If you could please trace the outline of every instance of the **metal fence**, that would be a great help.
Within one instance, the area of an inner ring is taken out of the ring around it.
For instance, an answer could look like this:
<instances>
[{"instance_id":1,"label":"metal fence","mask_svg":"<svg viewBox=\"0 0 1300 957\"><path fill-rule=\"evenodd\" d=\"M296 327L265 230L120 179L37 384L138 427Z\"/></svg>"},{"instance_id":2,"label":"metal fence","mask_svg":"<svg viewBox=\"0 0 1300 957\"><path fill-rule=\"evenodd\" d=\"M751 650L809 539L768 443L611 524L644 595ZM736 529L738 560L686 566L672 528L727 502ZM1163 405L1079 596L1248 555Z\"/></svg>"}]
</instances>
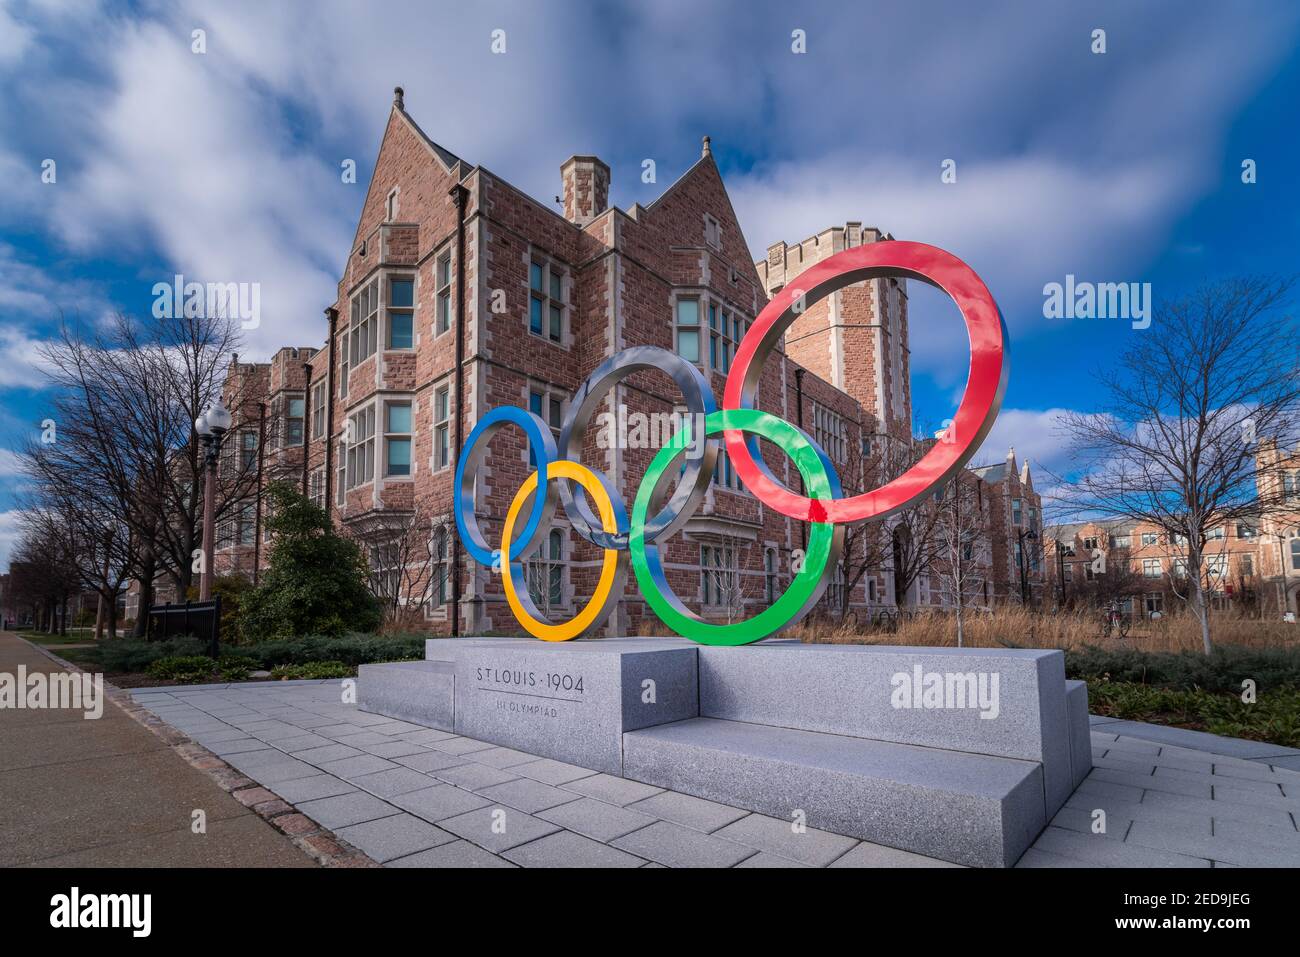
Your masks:
<instances>
[{"instance_id":1,"label":"metal fence","mask_svg":"<svg viewBox=\"0 0 1300 957\"><path fill-rule=\"evenodd\" d=\"M186 602L182 604L168 604L150 607L146 635L149 640L166 640L173 637L194 636L208 641L211 658L219 657L219 641L221 618L221 600L218 596L207 602Z\"/></svg>"}]
</instances>

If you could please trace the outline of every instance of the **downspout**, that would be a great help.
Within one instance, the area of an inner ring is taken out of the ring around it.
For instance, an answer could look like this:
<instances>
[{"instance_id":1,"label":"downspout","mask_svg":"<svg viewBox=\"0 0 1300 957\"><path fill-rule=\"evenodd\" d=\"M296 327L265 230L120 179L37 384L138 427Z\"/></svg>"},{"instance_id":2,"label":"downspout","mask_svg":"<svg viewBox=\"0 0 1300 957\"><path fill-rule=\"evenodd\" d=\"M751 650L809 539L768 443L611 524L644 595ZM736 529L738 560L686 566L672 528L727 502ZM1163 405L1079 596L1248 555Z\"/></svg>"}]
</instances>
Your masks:
<instances>
[{"instance_id":1,"label":"downspout","mask_svg":"<svg viewBox=\"0 0 1300 957\"><path fill-rule=\"evenodd\" d=\"M258 585L260 572L260 546L262 539L261 527L264 465L264 450L266 434L266 414L267 408L265 402L259 402L259 427L258 450L257 483L255 514L255 542L253 580L254 585Z\"/></svg>"},{"instance_id":2,"label":"downspout","mask_svg":"<svg viewBox=\"0 0 1300 957\"><path fill-rule=\"evenodd\" d=\"M327 376L325 450L324 507L328 520L333 504L331 486L333 471L334 399L334 392L336 361L335 351L336 329L338 310L332 307L325 310L329 326L329 342L328 346L329 364Z\"/></svg>"},{"instance_id":3,"label":"downspout","mask_svg":"<svg viewBox=\"0 0 1300 957\"><path fill-rule=\"evenodd\" d=\"M309 491L309 453L310 419L311 415L310 402L312 367L310 363L303 362L303 368L305 381L304 390L304 411L301 477L301 493L304 497L308 497Z\"/></svg>"},{"instance_id":4,"label":"downspout","mask_svg":"<svg viewBox=\"0 0 1300 957\"><path fill-rule=\"evenodd\" d=\"M464 328L465 216L468 191L458 183L449 191L457 211L456 242L457 246L456 287L456 320L454 349L455 353L455 401L454 450L453 464L458 459L463 443L463 397ZM459 536L452 536L452 614L451 637L460 637L461 574L460 569L461 561Z\"/></svg>"}]
</instances>

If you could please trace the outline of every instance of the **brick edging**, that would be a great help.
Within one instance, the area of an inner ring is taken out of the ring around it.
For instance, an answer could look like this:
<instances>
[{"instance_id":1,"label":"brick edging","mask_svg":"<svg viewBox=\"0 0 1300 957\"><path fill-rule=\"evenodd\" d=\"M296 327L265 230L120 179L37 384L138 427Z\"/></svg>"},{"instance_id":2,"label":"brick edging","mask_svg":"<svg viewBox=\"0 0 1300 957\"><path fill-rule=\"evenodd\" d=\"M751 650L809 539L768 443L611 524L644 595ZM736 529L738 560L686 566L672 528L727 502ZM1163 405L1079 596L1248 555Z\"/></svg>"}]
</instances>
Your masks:
<instances>
[{"instance_id":1,"label":"brick edging","mask_svg":"<svg viewBox=\"0 0 1300 957\"><path fill-rule=\"evenodd\" d=\"M136 702L129 692L104 680L105 697L130 717L162 740L192 767L205 773L236 800L273 826L298 848L322 866L339 868L380 867L378 863L252 779L232 767L219 757ZM9 633L56 663L74 673L89 674L83 668L24 638L16 633Z\"/></svg>"}]
</instances>

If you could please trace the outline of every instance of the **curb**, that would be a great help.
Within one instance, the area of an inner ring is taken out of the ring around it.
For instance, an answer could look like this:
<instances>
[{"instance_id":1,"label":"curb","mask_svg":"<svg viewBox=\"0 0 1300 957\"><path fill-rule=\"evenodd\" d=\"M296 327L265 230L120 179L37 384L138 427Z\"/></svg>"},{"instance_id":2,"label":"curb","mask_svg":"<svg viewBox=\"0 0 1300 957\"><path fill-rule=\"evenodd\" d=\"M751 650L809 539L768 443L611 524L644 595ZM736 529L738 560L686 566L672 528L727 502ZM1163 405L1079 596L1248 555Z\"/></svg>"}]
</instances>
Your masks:
<instances>
[{"instance_id":1,"label":"curb","mask_svg":"<svg viewBox=\"0 0 1300 957\"><path fill-rule=\"evenodd\" d=\"M168 745L192 767L205 773L241 804L251 810L285 836L300 850L324 867L339 868L379 868L380 864L227 763L219 757L136 702L128 691L104 681L105 696L117 707ZM14 632L9 632L33 649L73 673L91 674L82 668L31 642Z\"/></svg>"}]
</instances>

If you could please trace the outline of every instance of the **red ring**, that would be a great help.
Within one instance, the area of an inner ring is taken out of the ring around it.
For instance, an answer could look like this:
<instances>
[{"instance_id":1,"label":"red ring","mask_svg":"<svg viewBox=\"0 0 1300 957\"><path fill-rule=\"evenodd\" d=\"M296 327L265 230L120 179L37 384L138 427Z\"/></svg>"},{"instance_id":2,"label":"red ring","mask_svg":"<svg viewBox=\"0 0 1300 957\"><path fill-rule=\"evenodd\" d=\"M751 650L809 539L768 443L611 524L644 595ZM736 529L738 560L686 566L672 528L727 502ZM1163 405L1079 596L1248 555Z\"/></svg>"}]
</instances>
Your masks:
<instances>
[{"instance_id":1,"label":"red ring","mask_svg":"<svg viewBox=\"0 0 1300 957\"><path fill-rule=\"evenodd\" d=\"M811 522L854 523L887 517L914 504L957 472L977 451L999 412L1009 370L1006 329L1000 312L986 285L966 263L942 249L917 242L883 241L850 248L810 267L787 285L763 309L738 347L724 390L722 409L753 408L753 394L762 368L756 368L750 389L745 388L755 356L769 351L796 316L790 307L801 294L809 305L829 293L864 279L901 274L933 285L947 293L959 307L970 339L971 355L967 386L950 428L955 430L956 442L939 441L909 470L880 488L853 497L830 500L815 500L796 494L768 476L754 462L743 432L729 429L723 433L727 452L744 486L767 506L788 517Z\"/></svg>"}]
</instances>

